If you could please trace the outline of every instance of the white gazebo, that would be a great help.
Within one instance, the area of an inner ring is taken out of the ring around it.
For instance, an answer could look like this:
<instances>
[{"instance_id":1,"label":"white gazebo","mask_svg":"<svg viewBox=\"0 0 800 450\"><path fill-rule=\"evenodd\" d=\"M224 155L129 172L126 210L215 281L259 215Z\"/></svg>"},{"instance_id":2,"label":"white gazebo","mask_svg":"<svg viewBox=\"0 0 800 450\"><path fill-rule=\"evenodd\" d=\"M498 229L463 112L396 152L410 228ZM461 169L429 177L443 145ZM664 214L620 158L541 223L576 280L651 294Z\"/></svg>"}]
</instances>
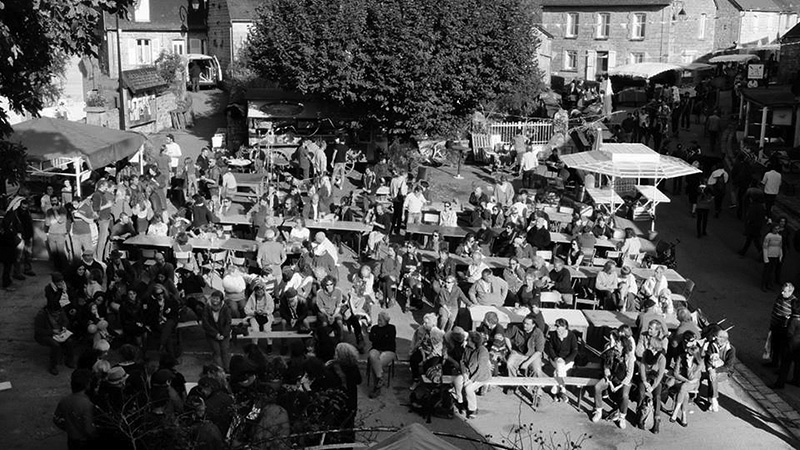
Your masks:
<instances>
[{"instance_id":1,"label":"white gazebo","mask_svg":"<svg viewBox=\"0 0 800 450\"><path fill-rule=\"evenodd\" d=\"M607 205L613 213L623 201L614 188L616 181L622 179L635 180L634 188L647 199L653 220L651 230L655 227L655 209L658 203L669 202L669 198L656 188L662 180L700 173L699 169L678 158L659 154L642 143L600 143L597 150L560 156L561 160L568 167L601 175L601 186L603 177L607 177L610 181L607 188L587 186L586 190L596 203ZM652 184L644 185L641 180L652 179Z\"/></svg>"}]
</instances>

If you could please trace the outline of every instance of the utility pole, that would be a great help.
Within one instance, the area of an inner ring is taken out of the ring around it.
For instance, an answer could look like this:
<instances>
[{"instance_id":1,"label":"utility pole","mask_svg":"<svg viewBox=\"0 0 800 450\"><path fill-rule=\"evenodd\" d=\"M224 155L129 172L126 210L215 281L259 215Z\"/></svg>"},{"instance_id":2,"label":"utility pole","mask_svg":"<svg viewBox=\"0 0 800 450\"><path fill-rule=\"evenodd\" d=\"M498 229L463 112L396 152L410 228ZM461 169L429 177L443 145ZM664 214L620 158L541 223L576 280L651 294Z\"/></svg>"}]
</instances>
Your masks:
<instances>
[{"instance_id":1,"label":"utility pole","mask_svg":"<svg viewBox=\"0 0 800 450\"><path fill-rule=\"evenodd\" d=\"M124 86L122 77L121 36L119 13L115 14L116 20L116 38L117 50L118 80L118 95L119 99L118 103L119 119L119 130L126 130L125 117Z\"/></svg>"}]
</instances>

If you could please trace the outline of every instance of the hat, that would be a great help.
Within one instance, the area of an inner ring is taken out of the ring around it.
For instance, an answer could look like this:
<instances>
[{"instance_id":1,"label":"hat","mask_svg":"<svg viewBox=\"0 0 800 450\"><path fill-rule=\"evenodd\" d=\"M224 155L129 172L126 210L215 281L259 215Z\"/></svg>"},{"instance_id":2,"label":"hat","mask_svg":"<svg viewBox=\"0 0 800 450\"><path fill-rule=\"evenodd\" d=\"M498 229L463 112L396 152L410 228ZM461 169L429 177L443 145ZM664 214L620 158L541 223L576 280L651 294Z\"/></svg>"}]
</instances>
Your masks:
<instances>
[{"instance_id":1,"label":"hat","mask_svg":"<svg viewBox=\"0 0 800 450\"><path fill-rule=\"evenodd\" d=\"M124 383L127 379L129 375L126 372L122 367L117 366L110 369L107 374L106 380L110 385L118 386Z\"/></svg>"},{"instance_id":2,"label":"hat","mask_svg":"<svg viewBox=\"0 0 800 450\"><path fill-rule=\"evenodd\" d=\"M82 255L85 256L94 256L95 253L93 248L87 248L83 250Z\"/></svg>"},{"instance_id":3,"label":"hat","mask_svg":"<svg viewBox=\"0 0 800 450\"><path fill-rule=\"evenodd\" d=\"M623 266L621 270L621 273L624 275L629 275L631 272L631 268L628 266Z\"/></svg>"},{"instance_id":4,"label":"hat","mask_svg":"<svg viewBox=\"0 0 800 450\"><path fill-rule=\"evenodd\" d=\"M451 339L457 343L461 344L465 341L466 335L466 334L462 327L456 326L451 330Z\"/></svg>"},{"instance_id":5,"label":"hat","mask_svg":"<svg viewBox=\"0 0 800 450\"><path fill-rule=\"evenodd\" d=\"M116 260L116 259L120 259L121 257L122 256L120 251L115 249L116 250L112 250L110 254L110 258Z\"/></svg>"},{"instance_id":6,"label":"hat","mask_svg":"<svg viewBox=\"0 0 800 450\"><path fill-rule=\"evenodd\" d=\"M151 386L165 386L169 384L174 377L174 373L167 369L160 369L152 375L151 380Z\"/></svg>"}]
</instances>

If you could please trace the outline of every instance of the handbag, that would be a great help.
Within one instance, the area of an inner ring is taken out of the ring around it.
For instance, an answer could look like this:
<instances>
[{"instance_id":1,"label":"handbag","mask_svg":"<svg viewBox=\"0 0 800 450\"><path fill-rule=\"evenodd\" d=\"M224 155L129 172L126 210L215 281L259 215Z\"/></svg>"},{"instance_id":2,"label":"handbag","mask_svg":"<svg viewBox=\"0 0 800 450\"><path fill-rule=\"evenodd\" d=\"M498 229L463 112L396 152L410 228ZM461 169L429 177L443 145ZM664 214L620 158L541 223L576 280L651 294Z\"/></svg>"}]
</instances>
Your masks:
<instances>
[{"instance_id":1,"label":"handbag","mask_svg":"<svg viewBox=\"0 0 800 450\"><path fill-rule=\"evenodd\" d=\"M765 360L771 360L772 358L771 333L772 335L771 329L768 333L764 347L762 355L762 359Z\"/></svg>"}]
</instances>

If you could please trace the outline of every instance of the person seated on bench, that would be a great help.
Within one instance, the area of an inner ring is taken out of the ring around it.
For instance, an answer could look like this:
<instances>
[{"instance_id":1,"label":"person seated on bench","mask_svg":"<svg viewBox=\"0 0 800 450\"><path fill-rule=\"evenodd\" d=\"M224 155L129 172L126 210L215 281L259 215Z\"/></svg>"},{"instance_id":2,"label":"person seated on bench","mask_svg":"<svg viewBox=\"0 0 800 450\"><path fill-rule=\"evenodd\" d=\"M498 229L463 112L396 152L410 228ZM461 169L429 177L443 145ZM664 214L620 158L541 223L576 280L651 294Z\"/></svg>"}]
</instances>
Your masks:
<instances>
[{"instance_id":1,"label":"person seated on bench","mask_svg":"<svg viewBox=\"0 0 800 450\"><path fill-rule=\"evenodd\" d=\"M684 427L688 426L687 411L690 393L698 389L704 368L704 362L695 333L691 331L686 331L683 336L683 343L681 349L680 355L676 358L671 376L667 378L665 384L669 389L669 393L677 393L675 401L675 407L670 417L670 422L677 422Z\"/></svg>"},{"instance_id":2,"label":"person seated on bench","mask_svg":"<svg viewBox=\"0 0 800 450\"><path fill-rule=\"evenodd\" d=\"M486 349L482 334L475 331L469 333L469 336L461 362L461 373L454 378L453 383L455 394L456 405L460 412L464 412L466 406L466 418L470 418L474 417L477 411L477 398L476 393L491 377L491 365L488 350ZM466 405L464 403L463 398L466 397Z\"/></svg>"},{"instance_id":3,"label":"person seated on bench","mask_svg":"<svg viewBox=\"0 0 800 450\"><path fill-rule=\"evenodd\" d=\"M437 319L436 314L430 313L424 315L422 325L417 328L414 333L409 350L409 363L412 374L413 386L419 382L421 378L422 363L431 356L434 351L434 346L431 335L435 329L443 337L445 333L436 327Z\"/></svg>"},{"instance_id":4,"label":"person seated on bench","mask_svg":"<svg viewBox=\"0 0 800 450\"><path fill-rule=\"evenodd\" d=\"M548 285L551 290L558 292L561 296L562 304L570 306L573 304L573 297L574 291L572 285L572 278L569 270L565 266L565 261L557 256L553 261L553 268L549 273L548 277L550 281Z\"/></svg>"},{"instance_id":5,"label":"person seated on bench","mask_svg":"<svg viewBox=\"0 0 800 450\"><path fill-rule=\"evenodd\" d=\"M472 306L473 302L465 296L462 290L457 284L455 275L450 274L445 278L443 287L438 291L437 298L437 303L439 307L439 327L446 332L453 328L459 309L463 307Z\"/></svg>"},{"instance_id":6,"label":"person seated on bench","mask_svg":"<svg viewBox=\"0 0 800 450\"><path fill-rule=\"evenodd\" d=\"M639 362L639 374L640 380L639 384L640 408L642 402L645 397L650 397L653 405L653 428L650 430L655 434L659 433L660 423L662 381L663 381L666 369L666 362L664 340L658 336L643 336L640 340L637 350L641 347L642 351Z\"/></svg>"},{"instance_id":7,"label":"person seated on bench","mask_svg":"<svg viewBox=\"0 0 800 450\"><path fill-rule=\"evenodd\" d=\"M619 428L625 429L627 422L626 417L630 387L634 371L635 361L634 350L631 339L623 335L617 330L612 330L606 348L603 353L603 368L604 378L595 385L595 411L591 419L595 423L602 419L604 405L603 398L603 392L607 389L612 393L619 393L620 397L618 401L618 411L609 416L613 421L618 422Z\"/></svg>"},{"instance_id":8,"label":"person seated on bench","mask_svg":"<svg viewBox=\"0 0 800 450\"><path fill-rule=\"evenodd\" d=\"M508 292L508 283L500 277L495 276L490 268L484 268L480 277L470 288L468 296L471 303L486 306L502 306L505 302Z\"/></svg>"},{"instance_id":9,"label":"person seated on bench","mask_svg":"<svg viewBox=\"0 0 800 450\"><path fill-rule=\"evenodd\" d=\"M643 309L637 317L635 327L639 332L640 336L650 329L652 321L655 320L660 323L660 330L653 329L653 331L660 331L664 337L666 337L668 328L664 316L661 312L660 308L654 299L648 298L642 303Z\"/></svg>"},{"instance_id":10,"label":"person seated on bench","mask_svg":"<svg viewBox=\"0 0 800 450\"><path fill-rule=\"evenodd\" d=\"M271 326L274 321L273 317L275 306L272 296L268 293L264 283L257 280L254 284L253 291L248 298L244 308L245 317L251 329L255 331L271 331ZM268 340L268 350L271 346L271 340ZM257 344L258 340L254 338L253 343Z\"/></svg>"},{"instance_id":11,"label":"person seated on bench","mask_svg":"<svg viewBox=\"0 0 800 450\"><path fill-rule=\"evenodd\" d=\"M616 262L608 260L605 264L602 271L598 272L595 281L595 291L600 307L607 310L615 310L614 299L614 293L618 286L618 277L616 271Z\"/></svg>"},{"instance_id":12,"label":"person seated on bench","mask_svg":"<svg viewBox=\"0 0 800 450\"><path fill-rule=\"evenodd\" d=\"M706 368L709 381L710 405L711 412L719 412L718 396L719 392L719 378L726 379L730 374L734 364L736 351L729 341L728 332L723 329L718 329L709 337L704 352L706 359Z\"/></svg>"},{"instance_id":13,"label":"person seated on bench","mask_svg":"<svg viewBox=\"0 0 800 450\"><path fill-rule=\"evenodd\" d=\"M529 314L523 320L522 327L516 326L510 327L506 335L507 345L511 350L506 363L509 375L513 377L519 376L519 370L525 372L532 367L535 377L543 377L542 364L542 352L544 351L545 341L543 330L536 325L536 318L533 314Z\"/></svg>"},{"instance_id":14,"label":"person seated on bench","mask_svg":"<svg viewBox=\"0 0 800 450\"><path fill-rule=\"evenodd\" d=\"M558 385L552 387L551 393L559 401L567 401L564 382L564 378L568 376L568 372L574 365L575 358L578 352L578 343L577 338L574 333L570 330L568 322L564 318L560 318L555 321L556 330L550 332L545 346L546 352L555 370L554 375L558 383Z\"/></svg>"}]
</instances>

